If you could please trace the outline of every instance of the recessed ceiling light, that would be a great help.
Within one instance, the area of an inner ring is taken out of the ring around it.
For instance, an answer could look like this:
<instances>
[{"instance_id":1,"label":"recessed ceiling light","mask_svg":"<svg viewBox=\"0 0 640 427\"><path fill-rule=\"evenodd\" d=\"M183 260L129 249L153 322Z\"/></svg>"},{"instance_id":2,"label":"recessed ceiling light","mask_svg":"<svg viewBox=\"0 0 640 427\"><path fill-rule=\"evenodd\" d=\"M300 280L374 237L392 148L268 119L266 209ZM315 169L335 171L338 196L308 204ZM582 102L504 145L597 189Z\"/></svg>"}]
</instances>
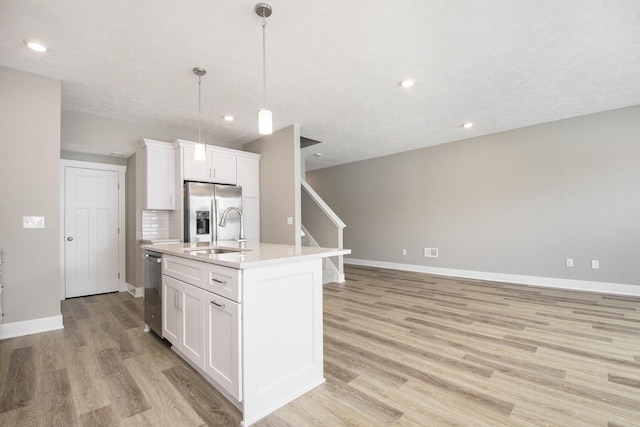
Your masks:
<instances>
[{"instance_id":1,"label":"recessed ceiling light","mask_svg":"<svg viewBox=\"0 0 640 427\"><path fill-rule=\"evenodd\" d=\"M223 117L225 121L229 121L229 122L234 120L234 116L230 115L226 115Z\"/></svg>"},{"instance_id":2,"label":"recessed ceiling light","mask_svg":"<svg viewBox=\"0 0 640 427\"><path fill-rule=\"evenodd\" d=\"M467 122L463 124L462 127L468 129L472 127L473 127L474 123L472 122Z\"/></svg>"},{"instance_id":3,"label":"recessed ceiling light","mask_svg":"<svg viewBox=\"0 0 640 427\"><path fill-rule=\"evenodd\" d=\"M322 155L322 153L318 152L313 155L316 157L321 157Z\"/></svg>"},{"instance_id":4,"label":"recessed ceiling light","mask_svg":"<svg viewBox=\"0 0 640 427\"><path fill-rule=\"evenodd\" d=\"M25 45L27 46L34 51L39 52L45 52L47 51L47 47L41 43L36 41L30 40L24 40Z\"/></svg>"},{"instance_id":5,"label":"recessed ceiling light","mask_svg":"<svg viewBox=\"0 0 640 427\"><path fill-rule=\"evenodd\" d=\"M400 86L404 88L408 88L413 86L415 82L413 79L406 79L399 82Z\"/></svg>"}]
</instances>

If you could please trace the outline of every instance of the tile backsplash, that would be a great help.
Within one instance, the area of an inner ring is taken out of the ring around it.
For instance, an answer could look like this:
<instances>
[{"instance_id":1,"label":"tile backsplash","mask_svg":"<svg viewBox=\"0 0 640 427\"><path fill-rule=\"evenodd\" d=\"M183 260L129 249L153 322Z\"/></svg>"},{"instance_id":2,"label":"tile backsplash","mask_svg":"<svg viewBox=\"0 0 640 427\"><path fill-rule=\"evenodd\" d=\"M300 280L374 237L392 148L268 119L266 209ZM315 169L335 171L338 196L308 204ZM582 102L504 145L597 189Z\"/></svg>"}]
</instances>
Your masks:
<instances>
[{"instance_id":1,"label":"tile backsplash","mask_svg":"<svg viewBox=\"0 0 640 427\"><path fill-rule=\"evenodd\" d=\"M164 211L142 210L142 239L168 239L172 237L169 234L169 211Z\"/></svg>"}]
</instances>

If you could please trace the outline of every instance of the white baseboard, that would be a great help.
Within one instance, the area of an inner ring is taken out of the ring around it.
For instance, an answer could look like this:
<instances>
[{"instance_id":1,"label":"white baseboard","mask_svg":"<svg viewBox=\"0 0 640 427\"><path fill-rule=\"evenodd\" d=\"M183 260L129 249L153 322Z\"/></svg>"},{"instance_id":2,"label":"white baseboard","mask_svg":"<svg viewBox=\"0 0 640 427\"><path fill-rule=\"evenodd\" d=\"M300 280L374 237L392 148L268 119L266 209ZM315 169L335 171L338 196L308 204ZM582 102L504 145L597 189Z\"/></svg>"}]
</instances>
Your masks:
<instances>
[{"instance_id":1,"label":"white baseboard","mask_svg":"<svg viewBox=\"0 0 640 427\"><path fill-rule=\"evenodd\" d=\"M132 284L126 283L126 291L130 293L133 296L137 298L142 297L144 297L144 288L142 287L136 287Z\"/></svg>"},{"instance_id":2,"label":"white baseboard","mask_svg":"<svg viewBox=\"0 0 640 427\"><path fill-rule=\"evenodd\" d=\"M4 323L0 324L0 339L4 339L45 332L62 329L64 328L63 323L63 316L60 315L50 317L9 323Z\"/></svg>"},{"instance_id":3,"label":"white baseboard","mask_svg":"<svg viewBox=\"0 0 640 427\"><path fill-rule=\"evenodd\" d=\"M576 290L610 294L640 297L640 286L635 285L603 282L587 281L546 277L531 276L497 273L443 268L368 260L348 258L344 258L344 263L347 264L382 268L424 273L446 276L466 278L489 281L510 283L555 288L561 289Z\"/></svg>"}]
</instances>

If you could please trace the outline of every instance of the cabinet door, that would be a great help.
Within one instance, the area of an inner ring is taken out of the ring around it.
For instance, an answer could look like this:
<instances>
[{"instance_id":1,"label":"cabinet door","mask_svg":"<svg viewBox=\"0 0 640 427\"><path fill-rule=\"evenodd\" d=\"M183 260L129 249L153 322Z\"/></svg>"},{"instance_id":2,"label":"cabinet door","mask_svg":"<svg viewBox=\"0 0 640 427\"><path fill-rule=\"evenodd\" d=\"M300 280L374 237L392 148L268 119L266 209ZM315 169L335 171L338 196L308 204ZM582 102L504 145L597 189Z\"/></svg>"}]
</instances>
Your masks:
<instances>
[{"instance_id":1,"label":"cabinet door","mask_svg":"<svg viewBox=\"0 0 640 427\"><path fill-rule=\"evenodd\" d=\"M242 186L242 193L243 197L252 198L258 198L260 194L259 169L259 158L250 157L246 157L243 155L237 155L237 185Z\"/></svg>"},{"instance_id":2,"label":"cabinet door","mask_svg":"<svg viewBox=\"0 0 640 427\"><path fill-rule=\"evenodd\" d=\"M211 158L210 171L210 180L215 183L236 184L237 180L236 175L236 156L233 154L213 148L207 150L207 156Z\"/></svg>"},{"instance_id":3,"label":"cabinet door","mask_svg":"<svg viewBox=\"0 0 640 427\"><path fill-rule=\"evenodd\" d=\"M195 146L184 146L182 149L183 180L209 182L210 180L209 174L210 168L210 157L207 151L207 160L203 161L195 160Z\"/></svg>"},{"instance_id":4,"label":"cabinet door","mask_svg":"<svg viewBox=\"0 0 640 427\"><path fill-rule=\"evenodd\" d=\"M175 175L174 148L168 143L167 147L163 147L152 145L148 145L144 151L146 158L146 209L155 210L175 210Z\"/></svg>"},{"instance_id":5,"label":"cabinet door","mask_svg":"<svg viewBox=\"0 0 640 427\"><path fill-rule=\"evenodd\" d=\"M181 283L173 278L163 275L162 278L162 321L163 337L174 345L180 346L181 319L180 311L179 311Z\"/></svg>"},{"instance_id":6,"label":"cabinet door","mask_svg":"<svg viewBox=\"0 0 640 427\"><path fill-rule=\"evenodd\" d=\"M180 349L184 355L202 369L204 368L205 335L205 324L204 305L205 291L182 282L181 308L182 323Z\"/></svg>"},{"instance_id":7,"label":"cabinet door","mask_svg":"<svg viewBox=\"0 0 640 427\"><path fill-rule=\"evenodd\" d=\"M204 369L206 373L236 399L242 401L240 365L240 304L206 291L206 360Z\"/></svg>"},{"instance_id":8,"label":"cabinet door","mask_svg":"<svg viewBox=\"0 0 640 427\"><path fill-rule=\"evenodd\" d=\"M243 197L242 202L242 208L244 220L245 235L249 241L260 242L260 199L256 198L247 198Z\"/></svg>"}]
</instances>

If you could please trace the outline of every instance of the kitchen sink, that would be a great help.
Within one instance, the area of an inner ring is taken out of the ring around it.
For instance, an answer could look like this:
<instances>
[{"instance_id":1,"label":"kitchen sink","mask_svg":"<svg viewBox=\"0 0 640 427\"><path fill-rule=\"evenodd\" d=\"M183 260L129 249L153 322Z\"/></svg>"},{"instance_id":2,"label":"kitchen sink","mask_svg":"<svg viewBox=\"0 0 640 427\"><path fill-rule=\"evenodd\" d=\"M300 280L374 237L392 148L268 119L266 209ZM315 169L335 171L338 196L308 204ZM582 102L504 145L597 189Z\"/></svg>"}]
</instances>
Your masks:
<instances>
[{"instance_id":1,"label":"kitchen sink","mask_svg":"<svg viewBox=\"0 0 640 427\"><path fill-rule=\"evenodd\" d=\"M239 253L245 251L241 249L219 248L197 248L195 249L186 249L183 251L196 255L205 256L212 255L230 253Z\"/></svg>"}]
</instances>

